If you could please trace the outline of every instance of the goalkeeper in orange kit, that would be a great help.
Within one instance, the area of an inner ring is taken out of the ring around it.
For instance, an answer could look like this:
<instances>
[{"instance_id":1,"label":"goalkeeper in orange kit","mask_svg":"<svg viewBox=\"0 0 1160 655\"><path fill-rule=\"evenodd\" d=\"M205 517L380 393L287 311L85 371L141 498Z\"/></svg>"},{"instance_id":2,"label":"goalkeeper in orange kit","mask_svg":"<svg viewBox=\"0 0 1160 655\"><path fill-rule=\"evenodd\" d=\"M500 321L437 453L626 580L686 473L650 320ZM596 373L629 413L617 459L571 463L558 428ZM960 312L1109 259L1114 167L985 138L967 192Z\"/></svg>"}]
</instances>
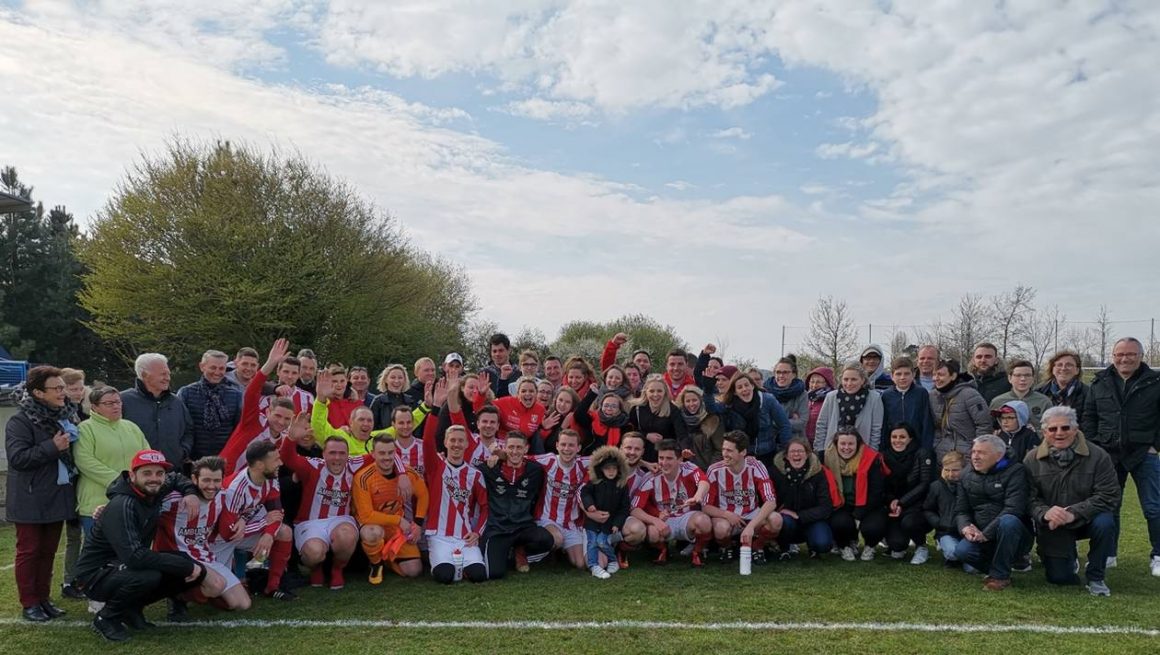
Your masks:
<instances>
[{"instance_id":1,"label":"goalkeeper in orange kit","mask_svg":"<svg viewBox=\"0 0 1160 655\"><path fill-rule=\"evenodd\" d=\"M422 476L409 468L403 473L409 477L412 489L410 498L401 498L397 483L400 473L396 467L396 444L393 438L383 435L373 439L371 454L374 460L355 472L352 493L354 515L360 526L361 545L371 564L368 580L373 586L382 583L384 562L400 576L416 577L422 574L423 568L418 543L423 533L423 525L428 511L428 492Z\"/></svg>"}]
</instances>

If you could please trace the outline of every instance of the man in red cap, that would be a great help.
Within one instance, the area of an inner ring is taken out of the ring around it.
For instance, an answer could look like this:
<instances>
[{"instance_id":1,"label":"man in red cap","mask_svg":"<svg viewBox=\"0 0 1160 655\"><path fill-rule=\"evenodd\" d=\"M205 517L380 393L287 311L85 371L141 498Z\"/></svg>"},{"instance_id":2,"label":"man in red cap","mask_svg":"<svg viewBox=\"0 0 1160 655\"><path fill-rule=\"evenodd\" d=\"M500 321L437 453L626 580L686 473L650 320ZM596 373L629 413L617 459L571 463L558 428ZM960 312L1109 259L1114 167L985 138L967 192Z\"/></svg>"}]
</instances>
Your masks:
<instances>
[{"instance_id":1,"label":"man in red cap","mask_svg":"<svg viewBox=\"0 0 1160 655\"><path fill-rule=\"evenodd\" d=\"M206 576L206 569L187 554L179 552L156 552L151 547L158 523L162 500L170 491L177 490L191 509L199 507L197 488L187 479L171 471L172 466L159 450L141 450L132 459L129 471L124 471L108 490L109 502L97 518L77 565L77 584L91 600L106 603L93 620L93 630L110 641L124 641L131 638L125 626L138 630L154 626L143 615L144 607L161 599L174 596L200 584Z\"/></svg>"}]
</instances>

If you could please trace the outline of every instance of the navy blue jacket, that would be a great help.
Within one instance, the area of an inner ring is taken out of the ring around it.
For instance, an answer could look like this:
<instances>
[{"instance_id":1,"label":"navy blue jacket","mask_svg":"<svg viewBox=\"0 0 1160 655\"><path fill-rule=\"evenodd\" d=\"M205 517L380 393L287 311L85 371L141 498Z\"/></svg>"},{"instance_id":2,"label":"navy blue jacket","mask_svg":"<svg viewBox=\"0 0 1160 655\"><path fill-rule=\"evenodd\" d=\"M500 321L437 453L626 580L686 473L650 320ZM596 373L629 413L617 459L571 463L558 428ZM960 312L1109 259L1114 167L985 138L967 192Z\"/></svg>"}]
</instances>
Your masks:
<instances>
[{"instance_id":1,"label":"navy blue jacket","mask_svg":"<svg viewBox=\"0 0 1160 655\"><path fill-rule=\"evenodd\" d=\"M882 392L883 414L883 443L888 444L889 431L894 424L904 421L911 425L923 449L933 450L935 433L934 421L930 401L930 393L916 382L903 394L894 386Z\"/></svg>"},{"instance_id":2,"label":"navy blue jacket","mask_svg":"<svg viewBox=\"0 0 1160 655\"><path fill-rule=\"evenodd\" d=\"M203 379L180 388L177 395L183 402L189 413L193 426L193 442L189 456L192 461L208 455L219 455L233 430L240 420L241 415L243 391L236 385L223 380L219 385L223 402L228 411L227 419L214 429L206 428L204 415L205 401L204 377Z\"/></svg>"}]
</instances>

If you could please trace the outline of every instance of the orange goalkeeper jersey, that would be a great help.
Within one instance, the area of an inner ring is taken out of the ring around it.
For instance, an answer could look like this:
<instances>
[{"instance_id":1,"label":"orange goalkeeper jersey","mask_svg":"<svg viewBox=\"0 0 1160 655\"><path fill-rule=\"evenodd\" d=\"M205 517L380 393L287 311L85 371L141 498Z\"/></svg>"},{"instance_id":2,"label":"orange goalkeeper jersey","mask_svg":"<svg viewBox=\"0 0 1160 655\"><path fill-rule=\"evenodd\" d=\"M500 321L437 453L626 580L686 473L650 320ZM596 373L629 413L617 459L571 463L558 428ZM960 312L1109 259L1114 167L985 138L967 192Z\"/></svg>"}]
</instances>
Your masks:
<instances>
[{"instance_id":1,"label":"orange goalkeeper jersey","mask_svg":"<svg viewBox=\"0 0 1160 655\"><path fill-rule=\"evenodd\" d=\"M428 493L423 477L409 467L406 471L412 486L412 498L406 499L400 498L396 478L384 476L378 469L372 460L355 473L352 494L354 515L360 525L378 525L384 527L397 527L402 517L413 521L418 518L421 523L425 522L428 508Z\"/></svg>"}]
</instances>

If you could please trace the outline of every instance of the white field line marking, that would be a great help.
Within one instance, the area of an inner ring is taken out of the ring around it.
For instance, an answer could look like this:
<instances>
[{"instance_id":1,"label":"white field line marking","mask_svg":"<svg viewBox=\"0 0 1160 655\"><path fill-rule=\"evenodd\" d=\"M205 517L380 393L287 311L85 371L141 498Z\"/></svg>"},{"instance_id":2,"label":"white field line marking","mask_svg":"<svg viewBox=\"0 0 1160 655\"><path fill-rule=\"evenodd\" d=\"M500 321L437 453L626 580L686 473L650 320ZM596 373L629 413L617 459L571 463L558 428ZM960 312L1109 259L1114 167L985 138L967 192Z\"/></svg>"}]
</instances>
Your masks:
<instances>
[{"instance_id":1,"label":"white field line marking","mask_svg":"<svg viewBox=\"0 0 1160 655\"><path fill-rule=\"evenodd\" d=\"M513 621L501 622L462 621L320 620L278 620L238 619L234 620L208 621L166 625L183 629L258 628L384 628L407 629L523 629L551 631L585 629L676 630L705 631L819 631L828 632L845 631L955 633L1018 633L1060 635L1123 635L1160 637L1160 629L1128 626L1070 626L1039 624L1021 624L997 625L860 622L712 622L706 623L626 620L597 622L537 621ZM36 627L74 628L87 627L90 623L75 621L53 621ZM0 626L31 626L28 622L14 618L0 618Z\"/></svg>"},{"instance_id":2,"label":"white field line marking","mask_svg":"<svg viewBox=\"0 0 1160 655\"><path fill-rule=\"evenodd\" d=\"M15 565L14 563L2 566L0 566L0 571L6 571L14 569ZM57 552L54 556L60 556L65 552L62 550Z\"/></svg>"}]
</instances>

